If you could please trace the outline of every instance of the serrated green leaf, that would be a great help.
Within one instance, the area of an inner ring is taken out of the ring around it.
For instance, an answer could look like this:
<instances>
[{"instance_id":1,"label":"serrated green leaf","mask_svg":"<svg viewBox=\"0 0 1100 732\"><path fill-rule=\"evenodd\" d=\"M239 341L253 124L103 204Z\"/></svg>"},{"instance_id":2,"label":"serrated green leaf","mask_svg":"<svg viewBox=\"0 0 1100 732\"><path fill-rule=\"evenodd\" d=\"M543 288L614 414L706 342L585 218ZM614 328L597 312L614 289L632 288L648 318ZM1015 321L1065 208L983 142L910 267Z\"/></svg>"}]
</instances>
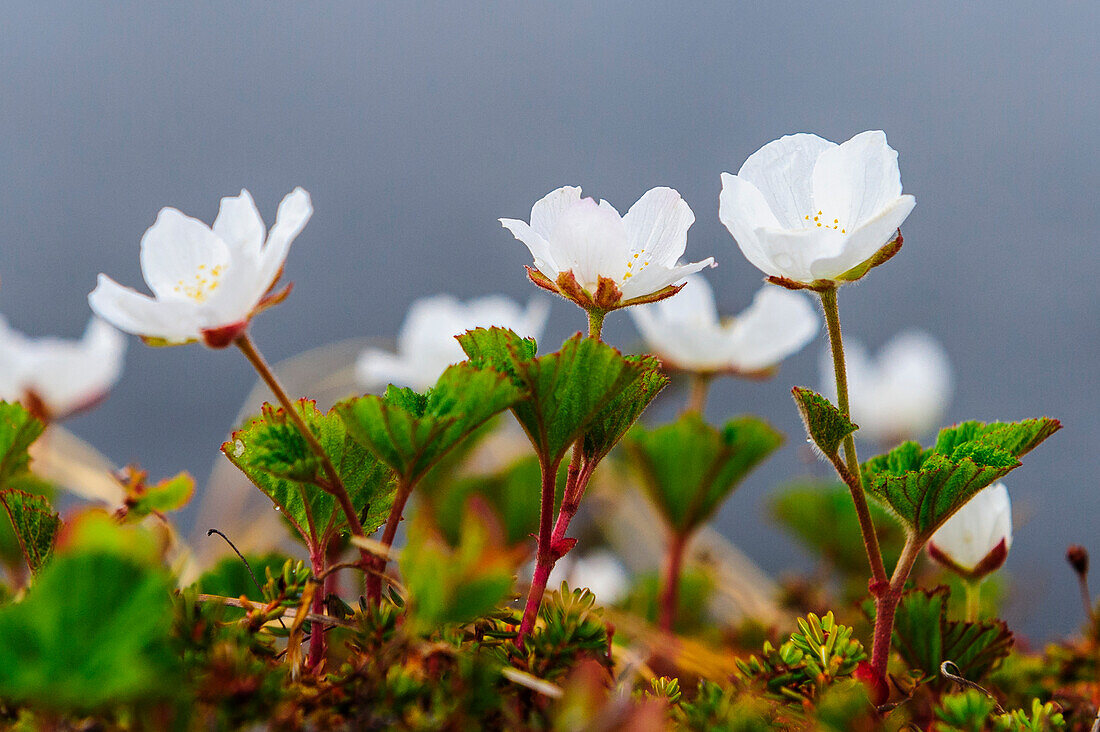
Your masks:
<instances>
[{"instance_id":1,"label":"serrated green leaf","mask_svg":"<svg viewBox=\"0 0 1100 732\"><path fill-rule=\"evenodd\" d=\"M846 437L858 428L823 396L803 387L793 387L792 394L798 407L809 437L827 458L835 461L841 444Z\"/></svg>"},{"instance_id":2,"label":"serrated green leaf","mask_svg":"<svg viewBox=\"0 0 1100 732\"><path fill-rule=\"evenodd\" d=\"M597 416L584 434L582 452L585 461L589 463L601 461L634 424L656 396L670 381L662 372L660 361L652 356L626 356L627 361L641 366L645 369L640 376L622 390Z\"/></svg>"},{"instance_id":3,"label":"serrated green leaf","mask_svg":"<svg viewBox=\"0 0 1100 732\"><path fill-rule=\"evenodd\" d=\"M18 403L0 402L0 485L4 485L11 477L26 470L29 462L27 449L41 434L44 429L43 423L33 417Z\"/></svg>"},{"instance_id":4,"label":"serrated green leaf","mask_svg":"<svg viewBox=\"0 0 1100 732\"><path fill-rule=\"evenodd\" d=\"M921 540L926 540L952 515L976 494L1020 465L1019 458L1062 427L1056 419L1040 418L1011 423L995 423L965 422L940 432L934 447L924 450L915 442L904 442L886 454L869 459L861 466L866 491L889 509Z\"/></svg>"},{"instance_id":5,"label":"serrated green leaf","mask_svg":"<svg viewBox=\"0 0 1100 732\"><path fill-rule=\"evenodd\" d=\"M488 363L512 376L516 384L525 390L527 396L513 406L513 411L540 455L550 465L557 465L566 452L585 432L608 405L651 369L649 362L643 359L627 360L615 349L600 341L577 334L566 341L558 352L535 358L534 341L520 338L510 331L498 328L473 330L457 338L472 360Z\"/></svg>"},{"instance_id":6,"label":"serrated green leaf","mask_svg":"<svg viewBox=\"0 0 1100 732\"><path fill-rule=\"evenodd\" d=\"M629 432L623 442L629 458L640 472L644 489L670 527L678 533L686 534L705 522L747 474L782 443L782 435L764 421L756 417L744 416L728 421L720 431L710 426L696 412L687 412L673 423L650 430L638 426Z\"/></svg>"},{"instance_id":7,"label":"serrated green leaf","mask_svg":"<svg viewBox=\"0 0 1100 732\"><path fill-rule=\"evenodd\" d=\"M146 489L129 508L127 516L142 517L154 512L163 513L180 509L190 501L195 489L195 480L187 472L182 472L171 478L164 480L153 486L144 488Z\"/></svg>"},{"instance_id":8,"label":"serrated green leaf","mask_svg":"<svg viewBox=\"0 0 1100 732\"><path fill-rule=\"evenodd\" d=\"M409 389L390 386L383 396L368 395L339 403L333 409L343 420L350 435L367 448L399 475L408 486L414 484L460 441L498 413L513 405L522 393L506 374L465 361L447 368L434 386L423 396Z\"/></svg>"},{"instance_id":9,"label":"serrated green leaf","mask_svg":"<svg viewBox=\"0 0 1100 732\"><path fill-rule=\"evenodd\" d=\"M9 517L25 561L32 572L37 574L47 561L52 553L55 539L61 525L61 520L45 497L16 489L0 490L0 499Z\"/></svg>"},{"instance_id":10,"label":"serrated green leaf","mask_svg":"<svg viewBox=\"0 0 1100 732\"><path fill-rule=\"evenodd\" d=\"M291 458L304 455L308 447L303 437L288 420L284 411L265 404L260 415L252 419L222 446L222 453L268 496L309 546L324 547L339 532L347 529L346 519L335 498L320 487L326 480L319 460ZM391 471L370 452L349 436L340 417L332 411L322 414L311 400L300 400L294 405L333 463L367 533L372 533L388 516L396 489Z\"/></svg>"},{"instance_id":11,"label":"serrated green leaf","mask_svg":"<svg viewBox=\"0 0 1100 732\"><path fill-rule=\"evenodd\" d=\"M854 576L862 592L866 591L867 556L849 488L843 484L827 481L803 480L786 486L770 502L772 516L804 546L830 563L841 573ZM879 541L885 566L895 566L905 540L905 532L895 517L877 503L871 501L869 508ZM829 531L822 531L822 526L827 526Z\"/></svg>"},{"instance_id":12,"label":"serrated green leaf","mask_svg":"<svg viewBox=\"0 0 1100 732\"><path fill-rule=\"evenodd\" d=\"M171 698L179 692L179 656L170 645L172 582L166 571L110 552L81 552L74 554L60 554L43 570L24 601L0 608L0 696L7 701L29 702L49 710L90 710L111 705Z\"/></svg>"},{"instance_id":13,"label":"serrated green leaf","mask_svg":"<svg viewBox=\"0 0 1100 732\"><path fill-rule=\"evenodd\" d=\"M952 661L959 667L962 677L972 681L978 681L1010 653L1015 639L1002 620L989 620L971 623L947 620L948 588L941 586L931 590L915 589L904 594L895 614L893 637L893 645L911 667L923 671L926 679L936 679L938 684L945 682L940 673L940 666L945 661Z\"/></svg>"}]
</instances>

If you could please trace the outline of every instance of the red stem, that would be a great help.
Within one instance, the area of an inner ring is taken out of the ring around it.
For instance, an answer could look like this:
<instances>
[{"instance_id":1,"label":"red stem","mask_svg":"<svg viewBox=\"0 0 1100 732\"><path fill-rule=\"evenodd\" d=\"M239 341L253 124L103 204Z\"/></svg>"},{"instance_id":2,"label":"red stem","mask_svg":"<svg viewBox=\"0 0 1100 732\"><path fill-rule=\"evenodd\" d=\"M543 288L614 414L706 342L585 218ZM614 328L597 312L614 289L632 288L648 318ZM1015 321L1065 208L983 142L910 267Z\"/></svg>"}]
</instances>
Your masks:
<instances>
[{"instance_id":1,"label":"red stem","mask_svg":"<svg viewBox=\"0 0 1100 732\"><path fill-rule=\"evenodd\" d=\"M387 548L392 546L403 511L413 487L411 483L401 480L398 486L393 505L385 526L380 542ZM375 557L372 563L375 571L368 573L366 580L365 594L368 601L376 605L380 604L382 576L386 568L388 561L385 557Z\"/></svg>"},{"instance_id":2,"label":"red stem","mask_svg":"<svg viewBox=\"0 0 1100 732\"><path fill-rule=\"evenodd\" d=\"M901 598L905 584L922 547L925 542L914 537L908 537L897 565L887 587L879 585L872 589L875 599L876 612L873 639L871 664L875 677L884 683L890 651L892 632L896 610Z\"/></svg>"},{"instance_id":3,"label":"red stem","mask_svg":"<svg viewBox=\"0 0 1100 732\"><path fill-rule=\"evenodd\" d=\"M307 661L307 667L311 669L317 668L324 658L326 651L326 644L323 624L311 622L310 626L310 640ZM310 552L311 570L315 578L322 576L325 570L325 552L319 548ZM325 595L324 587L327 583L328 577L316 590L312 601L311 612L322 616L325 611Z\"/></svg>"},{"instance_id":4,"label":"red stem","mask_svg":"<svg viewBox=\"0 0 1100 732\"><path fill-rule=\"evenodd\" d=\"M680 580L688 537L679 533L673 533L670 538L666 562L666 574L664 586L662 591L659 612L659 624L661 629L669 633L673 633L678 606Z\"/></svg>"},{"instance_id":5,"label":"red stem","mask_svg":"<svg viewBox=\"0 0 1100 732\"><path fill-rule=\"evenodd\" d=\"M542 486L541 491L539 533L537 539L536 564L519 631L515 641L516 647L521 647L525 637L533 629L550 574L555 564L555 558L552 551L553 516L557 470L557 464L550 465L543 461L541 467ZM570 487L567 481L566 492Z\"/></svg>"}]
</instances>

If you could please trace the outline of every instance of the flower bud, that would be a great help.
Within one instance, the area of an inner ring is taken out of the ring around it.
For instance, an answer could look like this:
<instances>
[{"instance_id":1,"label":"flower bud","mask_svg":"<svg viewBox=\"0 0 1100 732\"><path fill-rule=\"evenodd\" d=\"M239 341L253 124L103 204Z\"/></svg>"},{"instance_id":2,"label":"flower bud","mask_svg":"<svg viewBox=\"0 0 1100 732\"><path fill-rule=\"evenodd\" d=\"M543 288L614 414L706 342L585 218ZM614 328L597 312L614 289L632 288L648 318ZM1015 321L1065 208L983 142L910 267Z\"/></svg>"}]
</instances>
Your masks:
<instances>
[{"instance_id":1,"label":"flower bud","mask_svg":"<svg viewBox=\"0 0 1100 732\"><path fill-rule=\"evenodd\" d=\"M933 536L928 545L929 554L934 560L968 580L978 580L999 568L1004 563L1012 542L1011 519L1011 506L1007 489L1003 483L998 482L978 493L941 526Z\"/></svg>"}]
</instances>

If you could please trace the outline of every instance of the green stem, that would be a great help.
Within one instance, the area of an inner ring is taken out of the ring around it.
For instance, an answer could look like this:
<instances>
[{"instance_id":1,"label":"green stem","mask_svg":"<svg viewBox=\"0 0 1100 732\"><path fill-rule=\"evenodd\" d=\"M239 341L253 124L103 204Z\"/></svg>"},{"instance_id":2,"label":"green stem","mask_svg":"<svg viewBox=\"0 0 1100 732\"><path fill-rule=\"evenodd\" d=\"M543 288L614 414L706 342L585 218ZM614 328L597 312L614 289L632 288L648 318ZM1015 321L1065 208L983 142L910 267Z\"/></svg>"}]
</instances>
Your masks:
<instances>
[{"instance_id":1,"label":"green stem","mask_svg":"<svg viewBox=\"0 0 1100 732\"><path fill-rule=\"evenodd\" d=\"M275 396L310 448L318 457L328 480L322 489L334 496L339 503L346 517L351 533L356 536L364 536L363 528L339 473L321 444L302 418L272 370L249 336L246 332L235 340L235 343ZM365 550L359 550L365 567L372 561L372 556Z\"/></svg>"},{"instance_id":2,"label":"green stem","mask_svg":"<svg viewBox=\"0 0 1100 732\"><path fill-rule=\"evenodd\" d=\"M597 340L601 340L602 328L603 322L606 316L606 311L594 308L587 310L589 325L589 337Z\"/></svg>"},{"instance_id":3,"label":"green stem","mask_svg":"<svg viewBox=\"0 0 1100 732\"><path fill-rule=\"evenodd\" d=\"M965 610L967 622L973 623L978 621L980 613L981 601L981 580L963 580L965 590L966 606Z\"/></svg>"},{"instance_id":4,"label":"green stem","mask_svg":"<svg viewBox=\"0 0 1100 732\"><path fill-rule=\"evenodd\" d=\"M705 405L713 375L709 373L693 372L690 377L689 396L683 412L684 413L693 411L702 415L705 409Z\"/></svg>"},{"instance_id":5,"label":"green stem","mask_svg":"<svg viewBox=\"0 0 1100 732\"><path fill-rule=\"evenodd\" d=\"M861 472L853 436L849 434L844 441L844 454L849 474L848 484L855 506L872 573L874 583L881 586L888 582L877 537L864 492ZM838 408L845 417L850 419L850 410L847 377L837 298L837 289L833 287L820 292L821 299L829 335L837 392Z\"/></svg>"}]
</instances>

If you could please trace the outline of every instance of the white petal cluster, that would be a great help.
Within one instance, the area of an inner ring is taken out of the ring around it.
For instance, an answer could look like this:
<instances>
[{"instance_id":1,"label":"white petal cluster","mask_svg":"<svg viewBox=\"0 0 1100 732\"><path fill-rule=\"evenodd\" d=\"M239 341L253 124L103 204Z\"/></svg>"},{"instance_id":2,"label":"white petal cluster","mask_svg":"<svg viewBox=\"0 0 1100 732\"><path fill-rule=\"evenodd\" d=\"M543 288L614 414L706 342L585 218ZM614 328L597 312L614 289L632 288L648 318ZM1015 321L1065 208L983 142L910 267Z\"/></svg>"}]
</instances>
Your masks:
<instances>
[{"instance_id":1,"label":"white petal cluster","mask_svg":"<svg viewBox=\"0 0 1100 732\"><path fill-rule=\"evenodd\" d=\"M0 400L21 401L33 411L40 409L46 413L38 415L52 420L60 419L93 405L103 398L120 377L126 345L124 336L105 322L93 316L80 340L69 340L50 337L32 338L10 328L5 320L0 317Z\"/></svg>"},{"instance_id":2,"label":"white petal cluster","mask_svg":"<svg viewBox=\"0 0 1100 732\"><path fill-rule=\"evenodd\" d=\"M202 340L213 346L226 346L233 335L241 333L279 276L291 244L313 214L309 193L298 187L281 201L274 226L268 232L249 192L243 189L239 196L223 198L212 228L172 208L162 208L155 222L142 238L140 259L143 276L154 298L120 285L102 273L94 291L89 296L89 304L98 315L126 332L171 344Z\"/></svg>"},{"instance_id":3,"label":"white petal cluster","mask_svg":"<svg viewBox=\"0 0 1100 732\"><path fill-rule=\"evenodd\" d=\"M853 422L860 427L855 436L891 446L905 439L917 439L930 433L940 426L953 392L953 376L949 359L941 345L929 334L918 331L908 331L895 336L873 359L857 340L846 339L845 346L851 417ZM820 361L822 393L836 401L835 379L831 354L825 350Z\"/></svg>"},{"instance_id":4,"label":"white petal cluster","mask_svg":"<svg viewBox=\"0 0 1100 732\"><path fill-rule=\"evenodd\" d=\"M1011 502L1005 484L998 482L982 490L961 508L937 530L930 541L930 551L939 552L964 571L973 572L1003 541L1005 553L1012 547L1012 532ZM997 561L994 570L1002 563Z\"/></svg>"},{"instance_id":5,"label":"white petal cluster","mask_svg":"<svg viewBox=\"0 0 1100 732\"><path fill-rule=\"evenodd\" d=\"M539 339L549 314L549 303L544 300L533 300L524 308L504 296L487 296L464 303L448 295L437 295L416 300L410 308L398 336L396 354L378 349L368 349L361 354L356 365L357 380L364 389L375 390L390 384L409 387L421 391L434 384L448 366L463 361L466 357L455 336L475 328L497 326L511 329L521 336Z\"/></svg>"},{"instance_id":6,"label":"white petal cluster","mask_svg":"<svg viewBox=\"0 0 1100 732\"><path fill-rule=\"evenodd\" d=\"M527 246L533 256L535 269L556 286L561 276L571 274L577 285L590 295L596 295L601 279L613 282L621 295L621 304L657 293L683 280L687 275L714 264L713 258L685 265L677 264L686 249L687 232L696 217L676 190L664 187L650 189L623 216L606 201L582 198L580 187L565 186L550 193L532 206L530 223L512 219L500 219L502 225Z\"/></svg>"},{"instance_id":7,"label":"white petal cluster","mask_svg":"<svg viewBox=\"0 0 1100 732\"><path fill-rule=\"evenodd\" d=\"M749 157L736 175L723 174L719 216L749 261L767 275L806 284L819 280L837 280L840 276L867 261L897 237L895 233L916 204L912 195L903 195L896 151L890 148L882 131L866 131L839 145L812 134L794 134L769 143Z\"/></svg>"},{"instance_id":8,"label":"white petal cluster","mask_svg":"<svg viewBox=\"0 0 1100 732\"><path fill-rule=\"evenodd\" d=\"M690 275L683 289L674 297L631 309L635 324L651 350L669 366L684 370L708 373L733 373L750 374L768 370L806 345L816 334L820 321L808 299L804 294L769 286L762 287L756 294L750 307L734 318L724 321L719 318L713 291L702 275Z\"/></svg>"}]
</instances>

